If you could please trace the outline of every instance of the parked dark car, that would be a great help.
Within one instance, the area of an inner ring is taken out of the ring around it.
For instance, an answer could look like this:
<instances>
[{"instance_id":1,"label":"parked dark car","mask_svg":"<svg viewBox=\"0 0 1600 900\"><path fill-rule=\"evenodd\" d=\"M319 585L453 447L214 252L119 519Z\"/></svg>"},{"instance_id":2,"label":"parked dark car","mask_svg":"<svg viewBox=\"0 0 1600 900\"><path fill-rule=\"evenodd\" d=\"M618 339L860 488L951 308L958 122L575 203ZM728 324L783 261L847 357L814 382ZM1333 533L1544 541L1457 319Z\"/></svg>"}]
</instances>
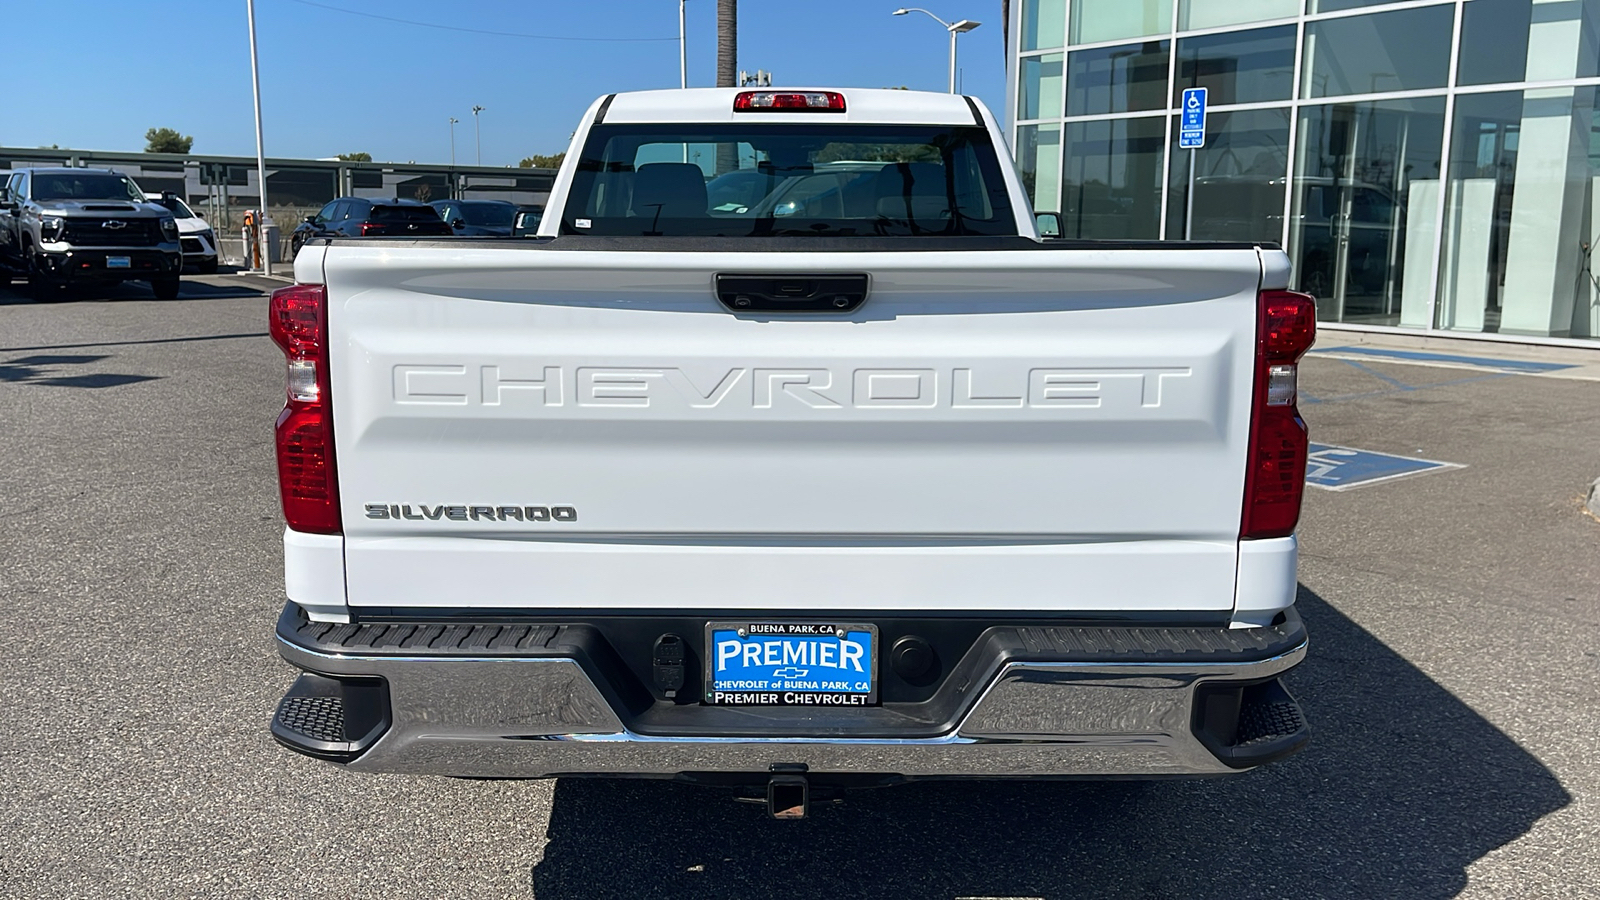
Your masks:
<instances>
[{"instance_id":1,"label":"parked dark car","mask_svg":"<svg viewBox=\"0 0 1600 900\"><path fill-rule=\"evenodd\" d=\"M442 221L450 225L454 234L462 236L511 236L516 206L510 202L497 200L458 200L434 200L430 205L437 211Z\"/></svg>"},{"instance_id":2,"label":"parked dark car","mask_svg":"<svg viewBox=\"0 0 1600 900\"><path fill-rule=\"evenodd\" d=\"M535 236L541 222L545 207L538 205L528 206L518 207L515 214L511 233L513 237L530 237Z\"/></svg>"},{"instance_id":3,"label":"parked dark car","mask_svg":"<svg viewBox=\"0 0 1600 900\"><path fill-rule=\"evenodd\" d=\"M346 197L332 201L316 214L308 216L295 228L290 237L292 250L296 253L308 241L317 237L346 236L395 236L408 237L449 236L454 233L431 206L414 200L399 199Z\"/></svg>"}]
</instances>

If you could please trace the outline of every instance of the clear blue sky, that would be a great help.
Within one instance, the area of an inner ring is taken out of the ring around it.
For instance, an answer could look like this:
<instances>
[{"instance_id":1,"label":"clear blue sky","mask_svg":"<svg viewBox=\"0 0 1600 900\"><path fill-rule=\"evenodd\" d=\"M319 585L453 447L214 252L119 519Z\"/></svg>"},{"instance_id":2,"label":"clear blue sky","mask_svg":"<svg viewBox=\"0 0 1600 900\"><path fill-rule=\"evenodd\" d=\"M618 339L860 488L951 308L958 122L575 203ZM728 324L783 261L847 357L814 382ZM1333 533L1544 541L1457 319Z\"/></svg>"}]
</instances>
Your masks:
<instances>
[{"instance_id":1,"label":"clear blue sky","mask_svg":"<svg viewBox=\"0 0 1600 900\"><path fill-rule=\"evenodd\" d=\"M483 164L512 165L528 154L561 152L581 113L596 96L615 91L678 86L677 0L313 0L256 0L266 147L269 156L317 157L364 150L380 161L447 162L450 154L448 116L456 116L456 160L470 164L474 154L471 106L481 104ZM160 125L194 136L196 153L254 155L254 141L245 0L51 0L3 4L6 68L14 77L0 97L0 146L143 150L145 130ZM901 0L741 0L739 68L773 71L776 85L901 86L942 92L946 85L948 36L938 24L918 13L893 17ZM960 37L962 88L986 102L1003 121L1004 69L999 0L924 0L924 5L943 19L976 18L984 26ZM689 85L715 84L715 0L688 0ZM666 38L654 41L544 40L515 34L572 38ZM491 33L470 33L386 21L373 15Z\"/></svg>"}]
</instances>

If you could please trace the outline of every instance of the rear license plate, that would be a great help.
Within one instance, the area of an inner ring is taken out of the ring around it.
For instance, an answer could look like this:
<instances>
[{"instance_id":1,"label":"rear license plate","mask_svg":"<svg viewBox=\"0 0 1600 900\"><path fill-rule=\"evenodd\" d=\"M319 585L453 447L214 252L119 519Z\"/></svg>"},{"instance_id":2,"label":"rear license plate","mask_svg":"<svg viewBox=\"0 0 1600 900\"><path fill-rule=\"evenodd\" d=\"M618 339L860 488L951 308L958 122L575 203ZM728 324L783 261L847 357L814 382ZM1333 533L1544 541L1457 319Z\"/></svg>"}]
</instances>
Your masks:
<instances>
[{"instance_id":1,"label":"rear license plate","mask_svg":"<svg viewBox=\"0 0 1600 900\"><path fill-rule=\"evenodd\" d=\"M704 701L712 705L867 706L878 703L877 677L878 635L875 625L807 622L713 622L706 625L707 668Z\"/></svg>"},{"instance_id":2,"label":"rear license plate","mask_svg":"<svg viewBox=\"0 0 1600 900\"><path fill-rule=\"evenodd\" d=\"M131 258L126 256L108 256L106 259L106 268L131 268Z\"/></svg>"}]
</instances>

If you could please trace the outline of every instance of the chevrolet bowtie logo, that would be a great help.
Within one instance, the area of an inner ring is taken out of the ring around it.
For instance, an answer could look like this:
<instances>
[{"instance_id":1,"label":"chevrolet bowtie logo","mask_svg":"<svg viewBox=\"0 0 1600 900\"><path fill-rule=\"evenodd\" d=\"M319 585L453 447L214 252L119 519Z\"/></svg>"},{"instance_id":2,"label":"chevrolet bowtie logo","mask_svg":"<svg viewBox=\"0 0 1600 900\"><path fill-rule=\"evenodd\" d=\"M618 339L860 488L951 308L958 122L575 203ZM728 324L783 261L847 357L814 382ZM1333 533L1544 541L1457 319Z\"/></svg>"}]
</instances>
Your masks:
<instances>
[{"instance_id":1,"label":"chevrolet bowtie logo","mask_svg":"<svg viewBox=\"0 0 1600 900\"><path fill-rule=\"evenodd\" d=\"M106 229L118 230L126 227L126 222L119 220L106 220L101 226Z\"/></svg>"},{"instance_id":2,"label":"chevrolet bowtie logo","mask_svg":"<svg viewBox=\"0 0 1600 900\"><path fill-rule=\"evenodd\" d=\"M786 667L773 670L772 676L781 679L796 679L805 677L810 670L792 667Z\"/></svg>"}]
</instances>

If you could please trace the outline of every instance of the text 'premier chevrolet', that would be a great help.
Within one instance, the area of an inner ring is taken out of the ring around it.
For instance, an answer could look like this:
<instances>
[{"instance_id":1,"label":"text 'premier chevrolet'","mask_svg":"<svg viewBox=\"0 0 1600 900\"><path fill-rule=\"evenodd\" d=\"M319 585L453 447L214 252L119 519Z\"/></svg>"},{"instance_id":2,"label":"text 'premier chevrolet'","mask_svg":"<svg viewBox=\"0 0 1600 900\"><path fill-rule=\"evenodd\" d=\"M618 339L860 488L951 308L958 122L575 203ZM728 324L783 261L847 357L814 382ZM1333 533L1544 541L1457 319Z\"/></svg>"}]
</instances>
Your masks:
<instances>
[{"instance_id":1,"label":"text 'premier chevrolet'","mask_svg":"<svg viewBox=\"0 0 1600 900\"><path fill-rule=\"evenodd\" d=\"M1312 300L1285 290L1290 262L1275 245L1043 240L993 117L970 97L900 91L708 89L614 94L593 104L575 135L535 238L315 237L296 256L296 284L272 295L270 330L287 357L288 399L276 427L289 601L277 627L280 653L300 671L271 725L283 745L356 771L504 778L620 774L765 786L773 815L803 816L812 790L931 777L1134 777L1236 773L1300 750L1310 732L1280 677L1305 656L1307 634L1295 609L1296 537L1308 441L1296 404L1296 366L1315 333Z\"/></svg>"}]
</instances>

